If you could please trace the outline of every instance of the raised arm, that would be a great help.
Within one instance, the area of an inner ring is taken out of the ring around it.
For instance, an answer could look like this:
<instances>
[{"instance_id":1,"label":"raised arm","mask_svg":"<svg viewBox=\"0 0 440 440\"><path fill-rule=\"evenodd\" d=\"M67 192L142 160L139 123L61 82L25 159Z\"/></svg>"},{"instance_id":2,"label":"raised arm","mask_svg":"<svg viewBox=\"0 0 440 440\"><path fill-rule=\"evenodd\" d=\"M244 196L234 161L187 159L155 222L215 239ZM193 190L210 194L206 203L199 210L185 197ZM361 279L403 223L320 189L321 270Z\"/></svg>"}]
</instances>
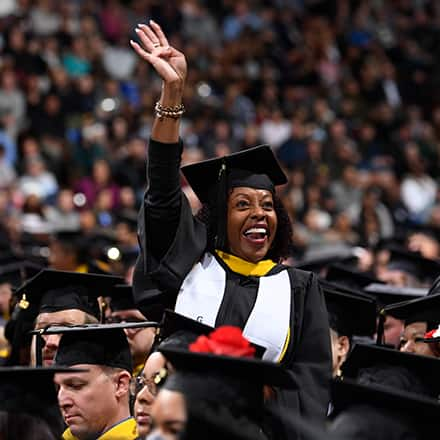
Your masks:
<instances>
[{"instance_id":1,"label":"raised arm","mask_svg":"<svg viewBox=\"0 0 440 440\"><path fill-rule=\"evenodd\" d=\"M162 79L162 91L159 101L160 109L167 109L171 108L178 113L181 107L183 94L187 72L187 65L184 54L169 45L167 38L158 24L151 20L149 25L143 24L139 24L136 31L142 45L133 41L129 42L139 56L151 65ZM180 118L177 113L174 117L166 116L161 118L157 116L160 112L156 112L152 130L152 139L162 143L177 143L179 139Z\"/></svg>"},{"instance_id":2,"label":"raised arm","mask_svg":"<svg viewBox=\"0 0 440 440\"><path fill-rule=\"evenodd\" d=\"M157 23L150 21L149 25L139 24L136 30L139 39L139 43L131 41L131 46L142 59L148 62L162 79L162 92L155 108L155 114L148 154L147 171L147 189L141 213L140 238L143 250L145 268L152 265L145 260L150 260L152 255L157 263L166 253L173 241L178 227L181 208L180 176L179 172L181 151L182 147L179 138L180 118L183 112L182 103L182 97L187 71L187 64L183 54L169 45L167 38Z\"/></svg>"}]
</instances>

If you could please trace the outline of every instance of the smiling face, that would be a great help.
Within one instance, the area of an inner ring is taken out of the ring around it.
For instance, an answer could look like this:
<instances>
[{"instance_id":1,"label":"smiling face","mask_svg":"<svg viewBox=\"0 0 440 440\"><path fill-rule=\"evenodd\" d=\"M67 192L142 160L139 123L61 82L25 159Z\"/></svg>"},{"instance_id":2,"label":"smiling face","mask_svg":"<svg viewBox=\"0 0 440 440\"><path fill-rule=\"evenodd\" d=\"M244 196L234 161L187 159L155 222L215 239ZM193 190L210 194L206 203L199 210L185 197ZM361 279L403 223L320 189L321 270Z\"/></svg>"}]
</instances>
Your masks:
<instances>
[{"instance_id":1,"label":"smiling face","mask_svg":"<svg viewBox=\"0 0 440 440\"><path fill-rule=\"evenodd\" d=\"M232 189L228 200L227 217L227 234L229 250L232 254L244 260L254 263L256 263L265 257L272 245L276 232L278 223L277 216L274 207L273 195L270 191L261 189L256 189L248 187L238 187Z\"/></svg>"}]
</instances>

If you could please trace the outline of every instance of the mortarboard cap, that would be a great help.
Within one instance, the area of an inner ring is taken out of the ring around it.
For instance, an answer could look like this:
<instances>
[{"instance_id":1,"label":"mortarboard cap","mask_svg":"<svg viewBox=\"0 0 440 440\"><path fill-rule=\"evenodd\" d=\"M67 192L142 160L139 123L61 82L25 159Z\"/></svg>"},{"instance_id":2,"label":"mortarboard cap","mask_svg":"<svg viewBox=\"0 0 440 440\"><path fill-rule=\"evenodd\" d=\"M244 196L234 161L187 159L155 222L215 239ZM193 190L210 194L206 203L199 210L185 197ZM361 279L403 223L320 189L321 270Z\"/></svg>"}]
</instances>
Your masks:
<instances>
[{"instance_id":1,"label":"mortarboard cap","mask_svg":"<svg viewBox=\"0 0 440 440\"><path fill-rule=\"evenodd\" d=\"M377 300L377 301L381 306L393 304L426 296L428 292L428 288L403 287L386 284L377 283L373 283L364 287L363 291L370 295L374 296Z\"/></svg>"},{"instance_id":2,"label":"mortarboard cap","mask_svg":"<svg viewBox=\"0 0 440 440\"><path fill-rule=\"evenodd\" d=\"M177 313L167 308L164 312L162 321L158 335L160 341L161 341L169 337L175 333L181 331L189 332L197 337L197 336L210 334L214 329L213 327L209 326L198 321Z\"/></svg>"},{"instance_id":3,"label":"mortarboard cap","mask_svg":"<svg viewBox=\"0 0 440 440\"><path fill-rule=\"evenodd\" d=\"M62 433L65 428L58 404L57 395L54 382L54 375L58 373L69 372L82 372L88 370L78 369L56 368L52 367L48 368L44 368L18 367L0 367L0 411L5 412L19 416L26 414L47 423L47 427L53 434L53 438L60 438ZM12 438L14 435L14 425L10 431L6 434L5 438ZM15 419L16 423L27 423L28 419L21 418Z\"/></svg>"},{"instance_id":4,"label":"mortarboard cap","mask_svg":"<svg viewBox=\"0 0 440 440\"><path fill-rule=\"evenodd\" d=\"M366 286L372 283L380 283L380 281L368 274L355 269L349 268L344 265L336 263L329 266L327 272L325 280L332 282L357 290L362 290Z\"/></svg>"},{"instance_id":5,"label":"mortarboard cap","mask_svg":"<svg viewBox=\"0 0 440 440\"><path fill-rule=\"evenodd\" d=\"M440 394L440 378L437 372L440 367L440 359L427 356L421 356L413 353L401 352L397 350L380 346L367 344L356 344L348 356L341 368L343 374L343 378L356 379L360 377L362 370L372 367L403 367L419 380L424 387L424 392L431 397L437 399Z\"/></svg>"},{"instance_id":6,"label":"mortarboard cap","mask_svg":"<svg viewBox=\"0 0 440 440\"><path fill-rule=\"evenodd\" d=\"M177 313L167 308L164 312L162 321L158 335L158 341L159 343L176 334L185 332L187 337L188 343L193 342L199 335L208 335L215 330L214 328L198 321ZM266 348L251 342L250 345L255 348L255 357L262 358Z\"/></svg>"},{"instance_id":7,"label":"mortarboard cap","mask_svg":"<svg viewBox=\"0 0 440 440\"><path fill-rule=\"evenodd\" d=\"M384 307L383 311L384 313L392 316L397 319L404 320L407 325L414 322L427 322L435 326L440 323L440 294L435 294L393 304Z\"/></svg>"},{"instance_id":8,"label":"mortarboard cap","mask_svg":"<svg viewBox=\"0 0 440 440\"><path fill-rule=\"evenodd\" d=\"M185 371L198 374L215 373L226 376L235 378L249 383L278 386L285 388L295 388L293 380L286 369L278 364L254 358L238 357L195 352L178 348L158 348L162 352L169 362L179 371Z\"/></svg>"},{"instance_id":9,"label":"mortarboard cap","mask_svg":"<svg viewBox=\"0 0 440 440\"><path fill-rule=\"evenodd\" d=\"M287 183L287 179L269 145L262 145L248 149L219 158L208 159L204 161L184 166L181 169L187 181L202 203L203 202L208 202L215 193L213 190L219 181L222 169L226 172L227 178L227 187L233 187L242 186L266 189L273 191L273 186L279 185Z\"/></svg>"},{"instance_id":10,"label":"mortarboard cap","mask_svg":"<svg viewBox=\"0 0 440 440\"><path fill-rule=\"evenodd\" d=\"M342 291L323 286L323 291L329 316L330 327L340 335L351 336L355 335L364 336L370 336L374 334L376 329L376 317L377 307L375 299L365 294L360 293L356 295L347 293Z\"/></svg>"},{"instance_id":11,"label":"mortarboard cap","mask_svg":"<svg viewBox=\"0 0 440 440\"><path fill-rule=\"evenodd\" d=\"M0 284L7 283L11 284L12 288L18 288L21 284L41 271L42 268L43 267L35 263L24 261L19 261L0 266Z\"/></svg>"},{"instance_id":12,"label":"mortarboard cap","mask_svg":"<svg viewBox=\"0 0 440 440\"><path fill-rule=\"evenodd\" d=\"M97 299L100 296L106 296L114 285L123 283L123 278L115 276L54 270L48 269L44 269L17 289L14 294L17 298L21 298L20 303L27 303L28 307L22 306L33 312L35 318L39 312L54 312L71 309L78 309L97 317L100 318L100 309Z\"/></svg>"},{"instance_id":13,"label":"mortarboard cap","mask_svg":"<svg viewBox=\"0 0 440 440\"><path fill-rule=\"evenodd\" d=\"M377 407L407 413L425 423L437 425L440 414L440 404L437 399L427 397L422 395L393 388L384 385L371 383L364 384L348 379L340 380L339 378L333 380L331 385L332 403L334 407L334 414L337 414L353 404L365 404L377 408Z\"/></svg>"},{"instance_id":14,"label":"mortarboard cap","mask_svg":"<svg viewBox=\"0 0 440 440\"><path fill-rule=\"evenodd\" d=\"M55 364L59 366L72 366L82 364L100 365L132 371L132 360L130 350L126 336L123 330L124 328L141 327L141 323L123 323L119 324L95 324L79 326L50 328L45 334L56 333L61 333L62 335L55 358ZM145 323L145 326L151 326L152 323Z\"/></svg>"},{"instance_id":15,"label":"mortarboard cap","mask_svg":"<svg viewBox=\"0 0 440 440\"><path fill-rule=\"evenodd\" d=\"M390 246L388 249L390 252L389 260L387 264L387 268L393 270L399 270L411 275L421 282L430 285L440 274L440 263L434 260L428 259L424 257L418 252L412 252L402 247Z\"/></svg>"}]
</instances>

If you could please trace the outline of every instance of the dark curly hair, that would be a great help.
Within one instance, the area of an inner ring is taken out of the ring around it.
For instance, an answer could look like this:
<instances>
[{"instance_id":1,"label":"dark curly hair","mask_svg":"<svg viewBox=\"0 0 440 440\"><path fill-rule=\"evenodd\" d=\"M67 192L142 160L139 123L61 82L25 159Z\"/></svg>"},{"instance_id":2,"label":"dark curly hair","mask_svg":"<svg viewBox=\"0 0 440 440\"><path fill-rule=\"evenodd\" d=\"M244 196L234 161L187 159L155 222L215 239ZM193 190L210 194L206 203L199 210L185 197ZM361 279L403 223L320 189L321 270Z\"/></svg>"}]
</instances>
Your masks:
<instances>
[{"instance_id":1,"label":"dark curly hair","mask_svg":"<svg viewBox=\"0 0 440 440\"><path fill-rule=\"evenodd\" d=\"M274 240L272 246L265 257L279 263L283 258L287 258L290 254L293 245L292 238L292 225L288 213L279 197L275 194L273 197L274 203L274 209L277 216L278 224ZM214 208L214 210L210 204L204 203L196 215L196 218L202 222L207 226L208 240L208 250L213 251L215 248L215 244L217 233L218 215L226 215L225 211L218 213L219 210ZM223 250L228 251L228 249L224 249Z\"/></svg>"}]
</instances>

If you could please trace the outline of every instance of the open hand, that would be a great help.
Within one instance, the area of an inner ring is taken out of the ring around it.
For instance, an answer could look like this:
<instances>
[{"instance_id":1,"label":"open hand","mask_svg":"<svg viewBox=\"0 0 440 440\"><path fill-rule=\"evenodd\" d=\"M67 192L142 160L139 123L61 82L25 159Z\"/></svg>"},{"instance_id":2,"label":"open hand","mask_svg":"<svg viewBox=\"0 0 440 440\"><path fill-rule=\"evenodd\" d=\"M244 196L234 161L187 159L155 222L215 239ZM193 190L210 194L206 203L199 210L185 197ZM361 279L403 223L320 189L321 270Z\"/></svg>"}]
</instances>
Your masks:
<instances>
[{"instance_id":1,"label":"open hand","mask_svg":"<svg viewBox=\"0 0 440 440\"><path fill-rule=\"evenodd\" d=\"M136 29L136 32L142 44L137 43L132 40L130 42L131 46L140 57L150 63L166 84L175 85L179 86L184 84L187 73L187 66L184 54L169 45L168 41L160 26L151 19L148 25L140 23Z\"/></svg>"}]
</instances>

